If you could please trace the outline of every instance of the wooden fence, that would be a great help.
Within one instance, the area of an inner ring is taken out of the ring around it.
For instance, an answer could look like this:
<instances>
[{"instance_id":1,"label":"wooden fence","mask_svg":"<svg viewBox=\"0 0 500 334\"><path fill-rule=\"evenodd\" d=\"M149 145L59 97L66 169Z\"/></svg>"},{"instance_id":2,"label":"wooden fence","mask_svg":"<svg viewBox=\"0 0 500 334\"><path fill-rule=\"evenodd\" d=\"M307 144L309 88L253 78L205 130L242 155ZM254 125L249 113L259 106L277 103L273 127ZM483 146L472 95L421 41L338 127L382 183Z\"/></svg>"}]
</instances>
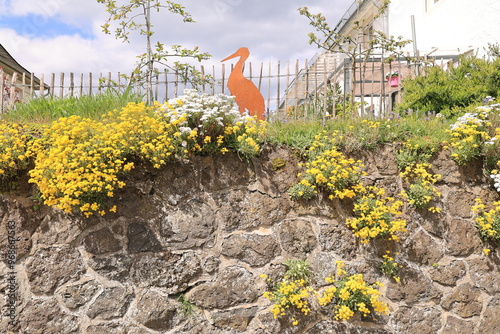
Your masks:
<instances>
[{"instance_id":1,"label":"wooden fence","mask_svg":"<svg viewBox=\"0 0 500 334\"><path fill-rule=\"evenodd\" d=\"M250 61L245 65L244 75L258 87L264 97L268 116L278 118L297 118L320 119L346 112L346 104L350 99L352 69L348 60L332 56L326 57L322 55L310 61L296 61L283 64L279 61L255 66ZM109 90L121 92L128 88L138 93L144 93L144 86L132 80L125 79L121 73L69 73L51 74L47 75L19 74L6 75L0 70L0 104L2 112L15 107L16 102L25 102L32 98L59 98L101 94ZM367 62L361 63L355 68L355 100L358 104L357 115L367 115L384 116L391 110L398 97L401 86L391 87L385 77L388 72L397 70L404 77L418 75L421 62L411 62L401 59L387 65L382 57L374 57ZM180 74L164 71L153 78L153 94L156 101L162 102L181 95L185 89L193 88L191 84L182 80ZM199 70L203 78L210 78L209 82L196 88L202 93L231 95L226 86L232 67L221 65L208 68L200 65ZM441 57L441 66L445 66L447 61L454 57Z\"/></svg>"}]
</instances>

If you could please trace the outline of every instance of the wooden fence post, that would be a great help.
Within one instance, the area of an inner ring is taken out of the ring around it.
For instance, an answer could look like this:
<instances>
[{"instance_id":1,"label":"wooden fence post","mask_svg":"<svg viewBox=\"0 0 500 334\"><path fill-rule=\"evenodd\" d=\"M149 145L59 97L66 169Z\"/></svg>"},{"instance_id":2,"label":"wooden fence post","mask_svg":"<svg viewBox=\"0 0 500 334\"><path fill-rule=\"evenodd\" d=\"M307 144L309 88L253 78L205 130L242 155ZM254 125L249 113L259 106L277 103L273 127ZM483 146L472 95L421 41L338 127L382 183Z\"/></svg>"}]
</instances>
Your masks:
<instances>
[{"instance_id":1,"label":"wooden fence post","mask_svg":"<svg viewBox=\"0 0 500 334\"><path fill-rule=\"evenodd\" d=\"M343 68L344 72L344 76L343 80L344 80L343 99L343 116L345 119L346 115L346 106L347 92L347 88L346 90L348 79L347 81L348 67L346 66L347 62L347 58L345 59L344 60L344 64ZM351 104L352 102L353 96L352 98L351 96Z\"/></svg>"},{"instance_id":2,"label":"wooden fence post","mask_svg":"<svg viewBox=\"0 0 500 334\"><path fill-rule=\"evenodd\" d=\"M327 81L327 74L328 76L327 69L327 64L326 57L323 62L323 91L324 95L323 102L323 118L322 116L323 122L326 122L327 104L328 101L327 96L328 92Z\"/></svg>"},{"instance_id":3,"label":"wooden fence post","mask_svg":"<svg viewBox=\"0 0 500 334\"><path fill-rule=\"evenodd\" d=\"M206 93L205 92L205 74L204 67L202 64L200 69L201 71L202 88L202 94Z\"/></svg>"},{"instance_id":4,"label":"wooden fence post","mask_svg":"<svg viewBox=\"0 0 500 334\"><path fill-rule=\"evenodd\" d=\"M299 64L299 60L296 60L295 72L295 76L294 83L295 81L294 90L294 118L297 119L298 119L298 80Z\"/></svg>"},{"instance_id":5,"label":"wooden fence post","mask_svg":"<svg viewBox=\"0 0 500 334\"><path fill-rule=\"evenodd\" d=\"M158 89L159 83L159 74L157 73L155 73L154 78L155 86L153 96L153 101L151 102L158 101L158 97L159 93ZM153 89L153 87L150 88Z\"/></svg>"},{"instance_id":6,"label":"wooden fence post","mask_svg":"<svg viewBox=\"0 0 500 334\"><path fill-rule=\"evenodd\" d=\"M41 99L42 98L44 98L44 85L45 87L44 80L44 74L41 74L40 77L40 85L39 90Z\"/></svg>"},{"instance_id":7,"label":"wooden fence post","mask_svg":"<svg viewBox=\"0 0 500 334\"><path fill-rule=\"evenodd\" d=\"M3 113L4 101L4 91L5 87L4 80L4 73L3 68L0 67L0 113Z\"/></svg>"},{"instance_id":8,"label":"wooden fence post","mask_svg":"<svg viewBox=\"0 0 500 334\"><path fill-rule=\"evenodd\" d=\"M12 76L12 78L9 97L9 107L12 108L14 107L14 104L18 99L16 92L16 84L18 73L16 72L14 72Z\"/></svg>"},{"instance_id":9,"label":"wooden fence post","mask_svg":"<svg viewBox=\"0 0 500 334\"><path fill-rule=\"evenodd\" d=\"M288 96L290 92L289 90L290 72L289 61L287 61L287 65L286 84L286 88L284 100L284 109L285 113L288 113Z\"/></svg>"},{"instance_id":10,"label":"wooden fence post","mask_svg":"<svg viewBox=\"0 0 500 334\"><path fill-rule=\"evenodd\" d=\"M309 88L309 74L308 61L306 58L304 62L305 81L305 85L304 102L304 117L308 118L307 115L309 114L308 111L309 104L308 106Z\"/></svg>"},{"instance_id":11,"label":"wooden fence post","mask_svg":"<svg viewBox=\"0 0 500 334\"><path fill-rule=\"evenodd\" d=\"M277 112L279 111L280 97L280 83L281 79L280 74L280 62L278 59L277 68L277 91L276 104L276 108L275 112ZM269 111L268 112L269 114Z\"/></svg>"},{"instance_id":12,"label":"wooden fence post","mask_svg":"<svg viewBox=\"0 0 500 334\"><path fill-rule=\"evenodd\" d=\"M271 62L269 62L268 71L268 96L267 103L268 109L270 105L271 91Z\"/></svg>"},{"instance_id":13,"label":"wooden fence post","mask_svg":"<svg viewBox=\"0 0 500 334\"><path fill-rule=\"evenodd\" d=\"M34 73L31 73L30 80L30 99L32 99L34 95Z\"/></svg>"},{"instance_id":14,"label":"wooden fence post","mask_svg":"<svg viewBox=\"0 0 500 334\"><path fill-rule=\"evenodd\" d=\"M102 92L103 78L103 74L101 73L99 73L99 78L97 84L97 93L99 96Z\"/></svg>"},{"instance_id":15,"label":"wooden fence post","mask_svg":"<svg viewBox=\"0 0 500 334\"><path fill-rule=\"evenodd\" d=\"M121 92L121 74L119 71L117 74L117 91L119 95Z\"/></svg>"},{"instance_id":16,"label":"wooden fence post","mask_svg":"<svg viewBox=\"0 0 500 334\"><path fill-rule=\"evenodd\" d=\"M385 70L384 61L384 57L382 54L381 59L381 70L380 74L381 82L379 108L379 114L381 118L383 114L385 114L385 99L386 101L385 94Z\"/></svg>"},{"instance_id":17,"label":"wooden fence post","mask_svg":"<svg viewBox=\"0 0 500 334\"><path fill-rule=\"evenodd\" d=\"M70 78L69 95L71 97L73 97L74 91L74 73L71 72L70 74Z\"/></svg>"},{"instance_id":18,"label":"wooden fence post","mask_svg":"<svg viewBox=\"0 0 500 334\"><path fill-rule=\"evenodd\" d=\"M214 79L214 81L216 77L215 66L214 64L212 67L212 75ZM212 85L212 95L215 94L215 85L216 84ZM224 66L223 63L222 65Z\"/></svg>"},{"instance_id":19,"label":"wooden fence post","mask_svg":"<svg viewBox=\"0 0 500 334\"><path fill-rule=\"evenodd\" d=\"M92 94L93 82L92 84L93 75L90 71L89 74L89 96L90 96L94 95Z\"/></svg>"},{"instance_id":20,"label":"wooden fence post","mask_svg":"<svg viewBox=\"0 0 500 334\"><path fill-rule=\"evenodd\" d=\"M52 98L54 95L55 83L55 73L51 73L51 76L49 90L49 96Z\"/></svg>"},{"instance_id":21,"label":"wooden fence post","mask_svg":"<svg viewBox=\"0 0 500 334\"><path fill-rule=\"evenodd\" d=\"M168 73L167 69L164 70L165 84L165 101L168 101L169 98L168 93L168 84L169 86L168 77Z\"/></svg>"},{"instance_id":22,"label":"wooden fence post","mask_svg":"<svg viewBox=\"0 0 500 334\"><path fill-rule=\"evenodd\" d=\"M225 64L221 64L222 66L221 65L222 71L222 94L226 93L225 92Z\"/></svg>"},{"instance_id":23,"label":"wooden fence post","mask_svg":"<svg viewBox=\"0 0 500 334\"><path fill-rule=\"evenodd\" d=\"M258 88L260 92L262 86L263 72L263 63L261 62L259 77Z\"/></svg>"},{"instance_id":24,"label":"wooden fence post","mask_svg":"<svg viewBox=\"0 0 500 334\"><path fill-rule=\"evenodd\" d=\"M333 80L333 85L332 89L333 93L332 100L332 117L336 117L337 116L336 112L337 106L337 89L338 77L338 73L334 73ZM337 61L338 60L334 59L334 68L336 72L337 66Z\"/></svg>"},{"instance_id":25,"label":"wooden fence post","mask_svg":"<svg viewBox=\"0 0 500 334\"><path fill-rule=\"evenodd\" d=\"M112 86L112 73L110 72L108 72L107 85L107 89L109 90Z\"/></svg>"},{"instance_id":26,"label":"wooden fence post","mask_svg":"<svg viewBox=\"0 0 500 334\"><path fill-rule=\"evenodd\" d=\"M64 94L64 73L62 73L64 72L60 73L60 87L59 98L63 98Z\"/></svg>"},{"instance_id":27,"label":"wooden fence post","mask_svg":"<svg viewBox=\"0 0 500 334\"><path fill-rule=\"evenodd\" d=\"M22 88L20 94L20 100L23 101L24 101L25 97L24 96L24 92L26 85L26 74L27 73L23 72L22 77Z\"/></svg>"},{"instance_id":28,"label":"wooden fence post","mask_svg":"<svg viewBox=\"0 0 500 334\"><path fill-rule=\"evenodd\" d=\"M178 83L179 85L178 76L178 72L175 72L174 81L174 96L172 97L177 98L178 90Z\"/></svg>"}]
</instances>

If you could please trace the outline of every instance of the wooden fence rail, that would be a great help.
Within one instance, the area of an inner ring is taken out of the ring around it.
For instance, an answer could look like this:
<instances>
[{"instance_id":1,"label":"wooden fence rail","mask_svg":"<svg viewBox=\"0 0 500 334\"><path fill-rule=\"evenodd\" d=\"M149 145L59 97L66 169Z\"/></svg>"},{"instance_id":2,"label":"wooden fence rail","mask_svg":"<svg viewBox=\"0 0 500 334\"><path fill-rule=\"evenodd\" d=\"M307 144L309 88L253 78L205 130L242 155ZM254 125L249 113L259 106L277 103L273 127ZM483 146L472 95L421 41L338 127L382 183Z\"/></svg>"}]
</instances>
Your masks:
<instances>
[{"instance_id":1,"label":"wooden fence rail","mask_svg":"<svg viewBox=\"0 0 500 334\"><path fill-rule=\"evenodd\" d=\"M365 115L369 114L382 116L392 109L401 86L391 87L385 78L387 72L396 70L404 77L417 75L417 63L399 60L386 65L383 58L375 57L368 62L359 64L353 74L347 60L336 57L329 59L320 57L311 62L288 62L283 65L279 61L255 66L250 62L245 65L244 75L255 83L264 97L268 116L316 119L324 119L328 116L334 116L340 112L345 113L351 87L351 76L354 75L356 87L355 92L355 99L360 105L357 115ZM144 85L125 78L121 73L65 73L34 76L34 74L7 74L0 70L0 104L2 113L14 107L17 102L26 102L33 98L59 98L101 94L110 90L121 92L128 88L139 94L144 93ZM191 84L182 80L178 73L165 71L153 77L153 94L156 101L162 102L183 94L184 89L193 88ZM228 69L223 63L217 69L215 65L210 68L203 66L199 68L202 78L209 78L208 82L196 88L202 93L215 94L230 94L226 86L232 66Z\"/></svg>"}]
</instances>

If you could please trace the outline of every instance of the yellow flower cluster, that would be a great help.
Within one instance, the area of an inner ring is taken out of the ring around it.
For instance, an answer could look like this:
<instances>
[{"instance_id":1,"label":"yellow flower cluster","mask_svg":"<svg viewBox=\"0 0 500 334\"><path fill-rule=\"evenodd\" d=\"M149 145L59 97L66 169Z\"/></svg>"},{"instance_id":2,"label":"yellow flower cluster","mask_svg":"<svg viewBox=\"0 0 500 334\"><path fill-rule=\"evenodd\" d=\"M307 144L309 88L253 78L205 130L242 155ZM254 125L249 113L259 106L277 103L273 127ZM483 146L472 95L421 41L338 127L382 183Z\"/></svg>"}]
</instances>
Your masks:
<instances>
[{"instance_id":1,"label":"yellow flower cluster","mask_svg":"<svg viewBox=\"0 0 500 334\"><path fill-rule=\"evenodd\" d=\"M441 194L434 186L435 183L441 179L441 175L437 174L432 174L428 172L431 166L429 163L415 163L406 167L404 171L400 173L408 188L408 190L404 190L401 194L401 196L407 199L409 204L417 208L421 208L425 207L434 199L441 196ZM440 212L440 208L432 207L428 211L435 212Z\"/></svg>"},{"instance_id":2,"label":"yellow flower cluster","mask_svg":"<svg viewBox=\"0 0 500 334\"><path fill-rule=\"evenodd\" d=\"M0 122L0 176L13 176L20 170L27 168L29 155L30 153L27 149L28 136L26 135L27 127L14 123Z\"/></svg>"},{"instance_id":3,"label":"yellow flower cluster","mask_svg":"<svg viewBox=\"0 0 500 334\"><path fill-rule=\"evenodd\" d=\"M488 140L491 138L488 133L488 127L492 125L488 120L489 113L492 109L483 109L479 112L466 114L460 118L455 124L453 124L451 129L447 130L452 136L449 146L452 152L451 156L458 164L463 164L479 156L480 156L484 141Z\"/></svg>"},{"instance_id":4,"label":"yellow flower cluster","mask_svg":"<svg viewBox=\"0 0 500 334\"><path fill-rule=\"evenodd\" d=\"M385 197L385 189L372 186L366 187L354 205L354 212L357 216L346 220L347 226L353 231L355 236L361 239L361 243L367 244L372 239L382 236L389 236L389 240L399 241L398 232L406 232L406 220L398 218L402 214L401 209L404 203L391 197Z\"/></svg>"},{"instance_id":5,"label":"yellow flower cluster","mask_svg":"<svg viewBox=\"0 0 500 334\"><path fill-rule=\"evenodd\" d=\"M348 158L334 146L328 149L325 146L336 142L338 136L335 132L331 138L323 133L314 138L316 139L309 150L311 155L315 157L305 164L306 169L305 174L299 184L291 188L289 192L293 198L312 198L317 191L317 188L324 189L329 195L329 199L340 198L354 198L359 188L359 181L361 176L366 175L363 171L364 166L361 161Z\"/></svg>"},{"instance_id":6,"label":"yellow flower cluster","mask_svg":"<svg viewBox=\"0 0 500 334\"><path fill-rule=\"evenodd\" d=\"M380 127L381 126L381 122L377 121L377 122L371 120L363 119L362 122L362 124L366 124L369 128L375 129Z\"/></svg>"},{"instance_id":7,"label":"yellow flower cluster","mask_svg":"<svg viewBox=\"0 0 500 334\"><path fill-rule=\"evenodd\" d=\"M34 169L30 171L30 182L37 184L43 200L46 205L55 206L66 212L72 212L74 208L79 208L86 216L90 216L93 212L105 213L102 206L102 200L106 197L112 197L116 189L121 188L125 185L119 178L120 174L129 170L133 167L132 163L126 161L123 151L124 139L120 132L111 130L103 123L78 116L72 116L68 118L62 118L52 124L50 128L46 129L42 137L35 141L34 146L37 150Z\"/></svg>"},{"instance_id":8,"label":"yellow flower cluster","mask_svg":"<svg viewBox=\"0 0 500 334\"><path fill-rule=\"evenodd\" d=\"M386 251L386 252L387 253L382 256L384 260L383 261L380 268L382 273L387 276L391 277L398 283L400 282L400 278L397 274L400 266L399 265L395 260L390 251ZM399 253L394 254L398 256Z\"/></svg>"},{"instance_id":9,"label":"yellow flower cluster","mask_svg":"<svg viewBox=\"0 0 500 334\"><path fill-rule=\"evenodd\" d=\"M323 306L327 305L332 302L332 301L335 297L335 293L337 292L337 287L335 286L330 286L323 290L321 295L318 296L318 301L319 305ZM334 283L327 278L325 280L330 283Z\"/></svg>"},{"instance_id":10,"label":"yellow flower cluster","mask_svg":"<svg viewBox=\"0 0 500 334\"><path fill-rule=\"evenodd\" d=\"M379 300L380 292L377 288L384 286L379 281L372 285L367 284L362 274L358 274L348 275L343 268L344 266L343 261L337 261L337 279L334 277L327 277L325 280L333 285L323 290L322 294L318 298L318 302L322 307L334 302L335 306L335 320L345 321L351 318L356 312L360 312L365 316L370 314L372 310L379 314L388 314L389 309L387 304Z\"/></svg>"},{"instance_id":11,"label":"yellow flower cluster","mask_svg":"<svg viewBox=\"0 0 500 334\"><path fill-rule=\"evenodd\" d=\"M215 132L205 131L204 135L200 135L197 128L188 128L183 125L190 122L189 115L172 111L176 116L169 118L155 112L159 105L148 107L143 103L129 103L126 107L109 113L100 121L74 116L59 119L46 129L41 137L34 141L27 153L23 155L22 136L16 141L7 142L11 148L6 151L11 153L8 164L13 167L32 152L35 157L35 167L30 172L30 182L37 184L45 205L55 206L66 212L80 211L87 217L95 213L106 214L104 202L106 198L113 197L116 190L126 185L120 178L135 166L128 160L133 157L151 162L155 168L159 168L173 159L188 157L192 154L200 154L218 152L224 153L231 149L248 156L257 154L260 149L259 144L265 130L265 122L259 122L253 118L234 124L230 123ZM210 124L202 124L206 128L211 129ZM115 211L117 207L112 207L108 211Z\"/></svg>"},{"instance_id":12,"label":"yellow flower cluster","mask_svg":"<svg viewBox=\"0 0 500 334\"><path fill-rule=\"evenodd\" d=\"M275 318L286 315L288 311L293 313L293 309L299 311L305 315L309 314L311 309L308 300L313 289L307 283L305 279L291 279L287 275L283 280L279 282L274 292L265 292L264 297L274 302L271 312ZM293 317L292 322L293 325L298 325L298 320Z\"/></svg>"},{"instance_id":13,"label":"yellow flower cluster","mask_svg":"<svg viewBox=\"0 0 500 334\"><path fill-rule=\"evenodd\" d=\"M265 136L267 130L268 122L258 120L254 117L247 117L244 126L236 124L238 126L232 128L228 126L227 134L235 135L237 140L237 152L241 154L246 157L254 156L260 152L260 146L259 144Z\"/></svg>"},{"instance_id":14,"label":"yellow flower cluster","mask_svg":"<svg viewBox=\"0 0 500 334\"><path fill-rule=\"evenodd\" d=\"M476 199L476 205L472 206L472 211L476 214L475 221L481 237L486 240L489 240L498 245L500 245L500 201L494 202L494 208L488 210L480 198Z\"/></svg>"},{"instance_id":15,"label":"yellow flower cluster","mask_svg":"<svg viewBox=\"0 0 500 334\"><path fill-rule=\"evenodd\" d=\"M124 108L109 113L102 123L109 129L103 135L113 135L120 139L119 146L124 156L135 156L151 162L155 168L159 168L177 155L182 153L182 148L179 144L179 133L178 126L179 120L168 122L152 113L156 106L152 107L148 107L143 103L130 103Z\"/></svg>"},{"instance_id":16,"label":"yellow flower cluster","mask_svg":"<svg viewBox=\"0 0 500 334\"><path fill-rule=\"evenodd\" d=\"M302 198L309 199L315 196L318 187L325 190L329 193L329 199L340 198L355 198L354 212L357 216L346 220L346 224L363 243L367 244L370 240L380 236L388 235L391 240L399 240L397 232L406 232L406 221L397 217L402 215L401 208L404 203L391 197L385 197L385 189L374 187L366 187L359 179L367 174L363 171L364 166L362 162L347 158L342 152L338 151L335 145L341 137L338 132L328 135L324 132L317 136L309 151L309 155L314 158L305 164L306 169L305 175L300 182L292 187L289 191L290 196L294 199ZM420 176L425 184L434 182L435 177L422 173L423 164L418 166L414 174ZM366 121L367 126L376 128L380 126L379 122Z\"/></svg>"},{"instance_id":17,"label":"yellow flower cluster","mask_svg":"<svg viewBox=\"0 0 500 334\"><path fill-rule=\"evenodd\" d=\"M365 316L375 312L379 314L387 314L389 309L387 304L379 300L381 293L377 288L383 286L380 282L370 285L365 281L362 274L348 275L344 269L345 265L343 261L336 261L337 265L337 271L336 276L329 276L324 280L331 285L319 291L308 285L308 280L302 279L292 279L288 276L278 283L272 292L265 292L263 296L272 301L271 313L276 318L298 311L305 315L311 313L311 307L307 299L315 295L320 306L325 306L332 304L334 308L334 316L336 320L344 321L350 319L356 312L360 312ZM293 316L291 320L293 325L298 325L298 320ZM266 274L260 276L266 278Z\"/></svg>"}]
</instances>

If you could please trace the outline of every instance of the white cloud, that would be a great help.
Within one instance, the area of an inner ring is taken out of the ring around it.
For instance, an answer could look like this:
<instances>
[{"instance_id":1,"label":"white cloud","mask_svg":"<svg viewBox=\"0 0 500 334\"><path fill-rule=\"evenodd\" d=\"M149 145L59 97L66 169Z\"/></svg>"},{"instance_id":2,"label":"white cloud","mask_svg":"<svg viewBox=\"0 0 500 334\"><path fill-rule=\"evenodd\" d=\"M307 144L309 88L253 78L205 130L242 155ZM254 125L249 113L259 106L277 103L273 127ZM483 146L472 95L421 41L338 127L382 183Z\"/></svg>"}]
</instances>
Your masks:
<instances>
[{"instance_id":1,"label":"white cloud","mask_svg":"<svg viewBox=\"0 0 500 334\"><path fill-rule=\"evenodd\" d=\"M29 71L37 73L65 72L67 73L72 72L76 73L117 71L126 72L132 69L135 60L134 58L136 54L125 45L108 36L99 39L89 40L77 35L69 36L63 35L52 38L29 38L21 36L12 30L8 29L1 29L0 33L3 37L2 44L15 59Z\"/></svg>"},{"instance_id":2,"label":"white cloud","mask_svg":"<svg viewBox=\"0 0 500 334\"><path fill-rule=\"evenodd\" d=\"M38 0L12 0L10 3L9 15L22 16L29 14L41 15L47 17L53 17L57 16L66 17L78 17L82 19L90 18L96 14L96 11L104 12L104 6L98 3L94 0L46 0L42 1Z\"/></svg>"},{"instance_id":3,"label":"white cloud","mask_svg":"<svg viewBox=\"0 0 500 334\"><path fill-rule=\"evenodd\" d=\"M87 29L94 20L104 21L107 15L104 5L98 3L94 0L48 0L44 1L36 0L11 0L9 7L4 0L4 6L0 6L4 8L1 15L6 16L6 15L19 17L21 20L25 20L26 29L33 31L37 29L42 29L50 24L50 20L57 20L66 24L82 29ZM35 17L27 15L37 15Z\"/></svg>"},{"instance_id":4,"label":"white cloud","mask_svg":"<svg viewBox=\"0 0 500 334\"><path fill-rule=\"evenodd\" d=\"M198 46L202 52L210 52L214 59L205 63L207 67L218 66L221 60L242 46L247 46L251 52L250 58L255 68L260 67L260 62L280 60L284 65L288 60L294 67L295 59L311 58L319 50L308 44L307 34L313 30L306 18L299 15L297 8L306 5L314 6L314 10L323 11L332 26L336 24L339 16L345 12L353 0L275 0L271 1L253 0L195 0L190 1L180 1L193 16L197 23L183 23L179 17L164 10L153 16L155 34L152 41L159 40L167 45L178 44L188 47ZM15 31L8 29L0 29L1 42L15 59L29 70L37 73L66 72L123 72L131 69L136 61L136 56L144 52L144 38L132 32L129 44L115 40L113 35L109 36L102 33L101 28L107 17L105 6L94 0L13 0L9 2L0 0L0 10L7 8L9 15L17 16L21 23ZM62 30L61 35L49 38L37 33L37 29L44 29L50 25L50 20L55 20L78 28L86 32L81 35L74 33L66 36ZM36 14L38 22L30 22L27 18L27 14ZM127 3L130 0L118 0L116 4Z\"/></svg>"}]
</instances>

